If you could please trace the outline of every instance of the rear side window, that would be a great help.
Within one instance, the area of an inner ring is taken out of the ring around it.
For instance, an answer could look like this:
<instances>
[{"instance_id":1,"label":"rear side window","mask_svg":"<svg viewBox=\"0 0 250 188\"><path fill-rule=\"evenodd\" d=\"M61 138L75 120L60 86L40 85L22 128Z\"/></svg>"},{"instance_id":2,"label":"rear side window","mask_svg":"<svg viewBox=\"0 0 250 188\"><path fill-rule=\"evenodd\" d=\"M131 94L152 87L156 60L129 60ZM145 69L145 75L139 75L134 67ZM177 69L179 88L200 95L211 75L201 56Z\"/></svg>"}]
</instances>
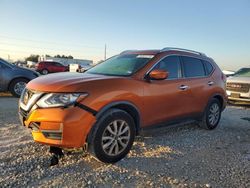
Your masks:
<instances>
[{"instance_id":1,"label":"rear side window","mask_svg":"<svg viewBox=\"0 0 250 188\"><path fill-rule=\"evenodd\" d=\"M62 64L55 62L55 65L58 66L64 66Z\"/></svg>"},{"instance_id":2,"label":"rear side window","mask_svg":"<svg viewBox=\"0 0 250 188\"><path fill-rule=\"evenodd\" d=\"M190 77L202 77L206 75L205 72L204 65L203 67L203 62L200 60L195 58L189 57L187 57L183 56L182 58L183 62L184 76L189 78Z\"/></svg>"},{"instance_id":3,"label":"rear side window","mask_svg":"<svg viewBox=\"0 0 250 188\"><path fill-rule=\"evenodd\" d=\"M211 65L212 64L207 61L203 61L205 65L206 69L206 75L210 75L213 70L213 66Z\"/></svg>"},{"instance_id":4,"label":"rear side window","mask_svg":"<svg viewBox=\"0 0 250 188\"><path fill-rule=\"evenodd\" d=\"M180 64L180 60L178 56L169 56L167 57L162 60L156 65L154 69L161 69L167 71L169 74L168 79L174 79L179 77Z\"/></svg>"}]
</instances>

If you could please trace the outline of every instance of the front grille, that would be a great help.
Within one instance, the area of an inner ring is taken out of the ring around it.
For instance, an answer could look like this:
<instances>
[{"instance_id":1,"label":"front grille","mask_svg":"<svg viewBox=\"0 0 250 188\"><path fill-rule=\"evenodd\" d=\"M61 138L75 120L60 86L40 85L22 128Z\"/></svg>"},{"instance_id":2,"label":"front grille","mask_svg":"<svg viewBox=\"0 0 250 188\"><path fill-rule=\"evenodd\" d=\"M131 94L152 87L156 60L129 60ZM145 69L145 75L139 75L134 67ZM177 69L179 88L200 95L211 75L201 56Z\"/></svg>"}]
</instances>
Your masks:
<instances>
[{"instance_id":1,"label":"front grille","mask_svg":"<svg viewBox=\"0 0 250 188\"><path fill-rule=\"evenodd\" d=\"M233 91L237 92L248 93L250 88L250 84L244 83L227 83L226 89L229 91Z\"/></svg>"},{"instance_id":2,"label":"front grille","mask_svg":"<svg viewBox=\"0 0 250 188\"><path fill-rule=\"evenodd\" d=\"M26 120L28 116L28 112L23 110L22 108L19 108L19 112L22 116L22 117L26 118L24 119Z\"/></svg>"}]
</instances>

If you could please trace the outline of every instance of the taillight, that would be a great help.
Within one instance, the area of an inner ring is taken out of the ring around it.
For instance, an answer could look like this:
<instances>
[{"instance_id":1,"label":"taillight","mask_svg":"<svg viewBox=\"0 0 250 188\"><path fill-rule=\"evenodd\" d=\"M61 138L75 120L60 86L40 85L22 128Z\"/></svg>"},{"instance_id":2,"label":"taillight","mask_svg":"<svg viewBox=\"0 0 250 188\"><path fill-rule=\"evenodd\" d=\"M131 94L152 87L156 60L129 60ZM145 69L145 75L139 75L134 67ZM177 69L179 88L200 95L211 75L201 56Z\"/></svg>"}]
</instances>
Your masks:
<instances>
[{"instance_id":1,"label":"taillight","mask_svg":"<svg viewBox=\"0 0 250 188\"><path fill-rule=\"evenodd\" d=\"M225 74L223 72L221 75L221 79L222 79L225 84L227 79Z\"/></svg>"}]
</instances>

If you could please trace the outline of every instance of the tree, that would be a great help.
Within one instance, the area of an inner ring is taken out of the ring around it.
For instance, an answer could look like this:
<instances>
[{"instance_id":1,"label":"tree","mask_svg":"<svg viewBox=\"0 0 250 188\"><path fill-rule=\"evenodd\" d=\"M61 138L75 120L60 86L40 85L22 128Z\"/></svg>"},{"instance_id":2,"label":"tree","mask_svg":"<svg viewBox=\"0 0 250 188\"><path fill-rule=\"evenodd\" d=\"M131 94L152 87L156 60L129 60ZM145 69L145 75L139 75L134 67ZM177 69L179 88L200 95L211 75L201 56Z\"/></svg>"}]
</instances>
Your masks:
<instances>
[{"instance_id":1,"label":"tree","mask_svg":"<svg viewBox=\"0 0 250 188\"><path fill-rule=\"evenodd\" d=\"M33 54L29 56L30 57L25 58L25 62L26 61L38 62L39 56L40 55L35 55Z\"/></svg>"},{"instance_id":2,"label":"tree","mask_svg":"<svg viewBox=\"0 0 250 188\"><path fill-rule=\"evenodd\" d=\"M59 55L59 54L53 57L58 58L60 58L73 59L73 56L69 55L70 56L63 55Z\"/></svg>"}]
</instances>

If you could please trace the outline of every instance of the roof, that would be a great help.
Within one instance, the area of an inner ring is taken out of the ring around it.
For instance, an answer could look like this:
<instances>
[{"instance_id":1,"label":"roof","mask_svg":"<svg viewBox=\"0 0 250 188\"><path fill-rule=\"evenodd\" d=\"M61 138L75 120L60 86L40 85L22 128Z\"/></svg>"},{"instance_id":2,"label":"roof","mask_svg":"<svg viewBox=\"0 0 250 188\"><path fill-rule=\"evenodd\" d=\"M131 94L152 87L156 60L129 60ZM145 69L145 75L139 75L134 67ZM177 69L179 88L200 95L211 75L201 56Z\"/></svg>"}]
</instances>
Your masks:
<instances>
[{"instance_id":1,"label":"roof","mask_svg":"<svg viewBox=\"0 0 250 188\"><path fill-rule=\"evenodd\" d=\"M121 54L134 54L151 55L155 55L162 52L179 52L193 54L198 56L207 57L204 53L192 50L181 48L169 47L165 47L167 48L164 48L160 50L127 50L122 52Z\"/></svg>"}]
</instances>

